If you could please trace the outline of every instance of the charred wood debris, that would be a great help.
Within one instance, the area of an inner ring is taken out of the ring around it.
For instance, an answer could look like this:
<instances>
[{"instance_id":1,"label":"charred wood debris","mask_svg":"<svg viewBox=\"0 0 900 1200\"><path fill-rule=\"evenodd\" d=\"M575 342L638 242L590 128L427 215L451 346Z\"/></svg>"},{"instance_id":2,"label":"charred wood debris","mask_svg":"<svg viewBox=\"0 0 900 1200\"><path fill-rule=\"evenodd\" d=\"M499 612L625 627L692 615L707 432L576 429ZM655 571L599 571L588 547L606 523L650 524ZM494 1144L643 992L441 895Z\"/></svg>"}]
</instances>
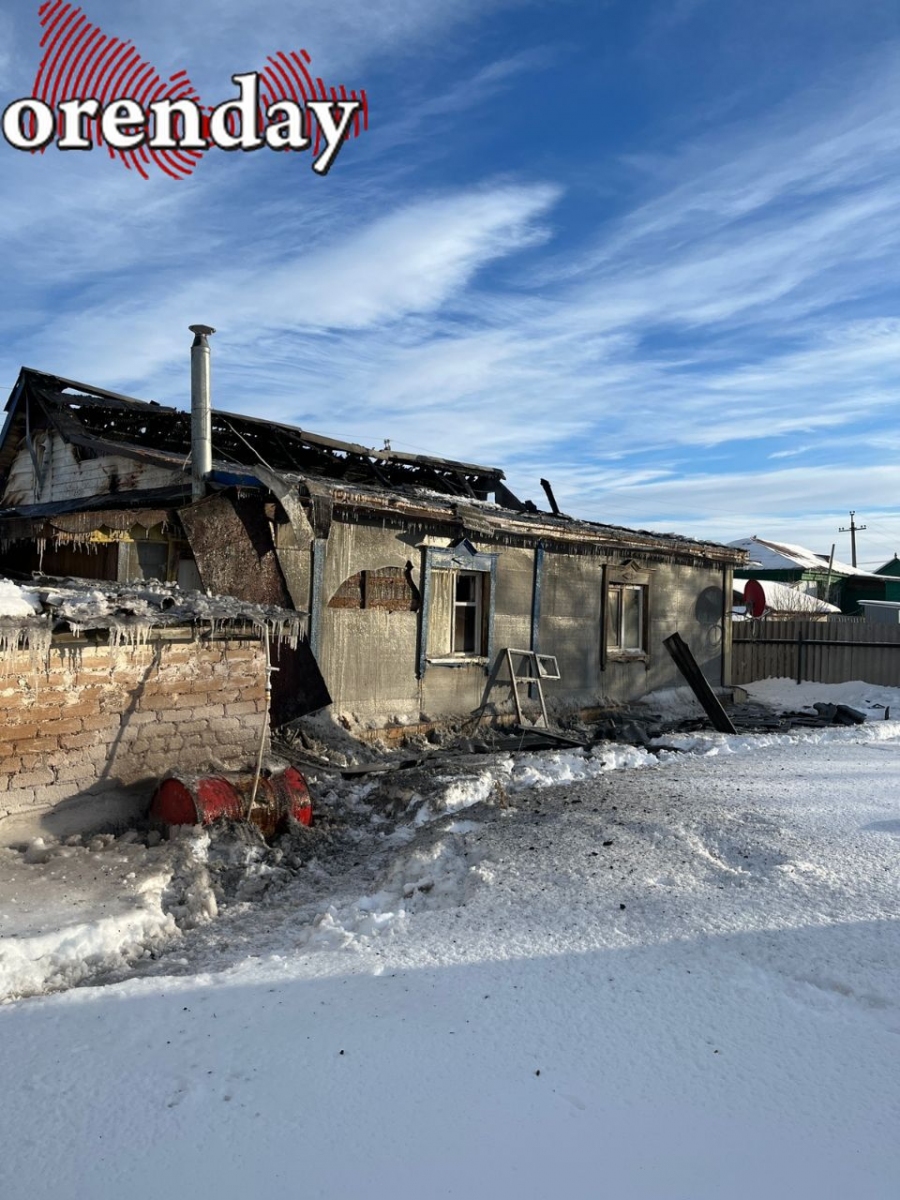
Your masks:
<instances>
[{"instance_id":1,"label":"charred wood debris","mask_svg":"<svg viewBox=\"0 0 900 1200\"><path fill-rule=\"evenodd\" d=\"M645 705L637 704L592 712L590 723L573 716L555 729L525 725L475 725L474 721L421 734L412 731L391 749L378 742L363 741L341 731L336 738L323 735L321 724L310 727L304 717L283 727L276 736L275 753L303 769L337 774L346 779L433 767L444 770L477 768L492 755L559 750L588 751L600 744L610 742L639 747L651 753L681 752L683 748L666 742L668 736L711 731L713 725L706 716L673 717L654 712ZM727 702L727 712L738 734L787 733L798 729L861 725L867 720L863 713L845 704L815 703L810 710L780 711L751 701Z\"/></svg>"}]
</instances>

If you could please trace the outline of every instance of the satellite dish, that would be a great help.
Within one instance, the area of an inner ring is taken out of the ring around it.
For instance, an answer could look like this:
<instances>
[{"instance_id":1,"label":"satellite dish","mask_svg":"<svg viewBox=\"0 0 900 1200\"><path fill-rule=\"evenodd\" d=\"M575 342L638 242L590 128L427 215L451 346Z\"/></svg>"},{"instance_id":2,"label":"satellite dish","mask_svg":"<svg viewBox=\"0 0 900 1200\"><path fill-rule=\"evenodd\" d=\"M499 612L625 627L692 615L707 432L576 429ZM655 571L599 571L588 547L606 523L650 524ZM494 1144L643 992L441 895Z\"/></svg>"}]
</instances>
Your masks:
<instances>
[{"instance_id":1,"label":"satellite dish","mask_svg":"<svg viewBox=\"0 0 900 1200\"><path fill-rule=\"evenodd\" d=\"M758 580L752 579L747 581L744 590L744 599L748 615L753 618L758 619L762 617L767 607L767 601L763 587Z\"/></svg>"}]
</instances>

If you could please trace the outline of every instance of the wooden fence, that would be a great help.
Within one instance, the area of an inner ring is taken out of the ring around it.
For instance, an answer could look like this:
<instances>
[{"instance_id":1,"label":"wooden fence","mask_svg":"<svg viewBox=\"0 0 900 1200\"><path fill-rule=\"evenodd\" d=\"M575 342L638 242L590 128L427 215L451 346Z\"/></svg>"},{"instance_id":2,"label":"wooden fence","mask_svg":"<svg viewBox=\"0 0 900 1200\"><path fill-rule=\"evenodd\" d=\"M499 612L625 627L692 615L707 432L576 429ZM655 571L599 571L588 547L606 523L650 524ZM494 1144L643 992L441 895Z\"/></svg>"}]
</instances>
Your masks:
<instances>
[{"instance_id":1,"label":"wooden fence","mask_svg":"<svg viewBox=\"0 0 900 1200\"><path fill-rule=\"evenodd\" d=\"M857 618L820 621L803 619L746 621L735 622L733 626L732 683L740 684L766 678L788 677L796 680L829 683L862 680L875 684L900 686L900 625L877 623Z\"/></svg>"}]
</instances>

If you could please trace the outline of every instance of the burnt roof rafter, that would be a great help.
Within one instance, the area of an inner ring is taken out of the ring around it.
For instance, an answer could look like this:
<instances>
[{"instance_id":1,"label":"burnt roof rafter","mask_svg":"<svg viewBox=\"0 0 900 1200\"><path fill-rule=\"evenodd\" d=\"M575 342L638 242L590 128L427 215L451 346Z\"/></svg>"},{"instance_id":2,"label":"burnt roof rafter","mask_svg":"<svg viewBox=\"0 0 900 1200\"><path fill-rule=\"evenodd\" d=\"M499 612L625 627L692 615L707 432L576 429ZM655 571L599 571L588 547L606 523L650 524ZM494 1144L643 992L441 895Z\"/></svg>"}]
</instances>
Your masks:
<instances>
[{"instance_id":1,"label":"burnt roof rafter","mask_svg":"<svg viewBox=\"0 0 900 1200\"><path fill-rule=\"evenodd\" d=\"M213 486L255 487L257 480L280 495L282 488L297 488L313 514L322 509L321 520L330 523L333 510L381 522L415 523L441 533L450 525L473 530L506 544L534 545L536 539L567 553L643 553L691 563L721 564L725 569L746 563L746 551L671 534L659 534L584 521L539 511L531 501L522 502L505 486L502 470L385 449L379 451L313 434L289 425L213 410L212 417L214 452ZM120 455L163 465L173 472L172 482L159 494L143 490L7 511L5 522L57 513L144 505L150 500L180 509L191 496L185 472L190 460L191 420L189 412L131 398L24 367L6 405L7 419L0 441L0 477L7 476L17 454L32 435L49 426L68 442L94 455ZM495 501L482 508L476 503L492 495Z\"/></svg>"},{"instance_id":2,"label":"burnt roof rafter","mask_svg":"<svg viewBox=\"0 0 900 1200\"><path fill-rule=\"evenodd\" d=\"M262 462L274 471L317 475L354 484L369 484L384 488L428 487L444 494L487 498L505 478L501 469L386 449L378 450L308 432L297 427L213 409L211 416L214 456L221 461L251 467ZM140 400L23 367L17 387L8 405L8 428L20 403L37 403L47 422L67 441L100 454L115 453L183 465L190 459L190 414L184 410Z\"/></svg>"}]
</instances>

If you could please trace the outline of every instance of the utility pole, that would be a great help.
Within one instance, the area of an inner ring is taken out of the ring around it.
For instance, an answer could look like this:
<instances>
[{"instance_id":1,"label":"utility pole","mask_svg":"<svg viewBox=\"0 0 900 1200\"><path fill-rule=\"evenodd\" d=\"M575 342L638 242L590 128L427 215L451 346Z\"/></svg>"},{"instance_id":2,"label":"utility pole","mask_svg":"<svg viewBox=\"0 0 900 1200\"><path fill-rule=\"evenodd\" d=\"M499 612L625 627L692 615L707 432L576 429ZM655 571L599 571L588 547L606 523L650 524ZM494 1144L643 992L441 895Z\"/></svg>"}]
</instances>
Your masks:
<instances>
[{"instance_id":1,"label":"utility pole","mask_svg":"<svg viewBox=\"0 0 900 1200\"><path fill-rule=\"evenodd\" d=\"M856 535L857 531L862 531L868 528L864 525L857 525L855 522L855 511L850 511L850 527L840 527L839 532L849 532L851 535L851 561L854 568L857 568L857 558Z\"/></svg>"},{"instance_id":2,"label":"utility pole","mask_svg":"<svg viewBox=\"0 0 900 1200\"><path fill-rule=\"evenodd\" d=\"M835 544L832 543L828 572L823 599L827 602L830 602L830 592L831 580L833 572L833 566L835 551Z\"/></svg>"}]
</instances>

